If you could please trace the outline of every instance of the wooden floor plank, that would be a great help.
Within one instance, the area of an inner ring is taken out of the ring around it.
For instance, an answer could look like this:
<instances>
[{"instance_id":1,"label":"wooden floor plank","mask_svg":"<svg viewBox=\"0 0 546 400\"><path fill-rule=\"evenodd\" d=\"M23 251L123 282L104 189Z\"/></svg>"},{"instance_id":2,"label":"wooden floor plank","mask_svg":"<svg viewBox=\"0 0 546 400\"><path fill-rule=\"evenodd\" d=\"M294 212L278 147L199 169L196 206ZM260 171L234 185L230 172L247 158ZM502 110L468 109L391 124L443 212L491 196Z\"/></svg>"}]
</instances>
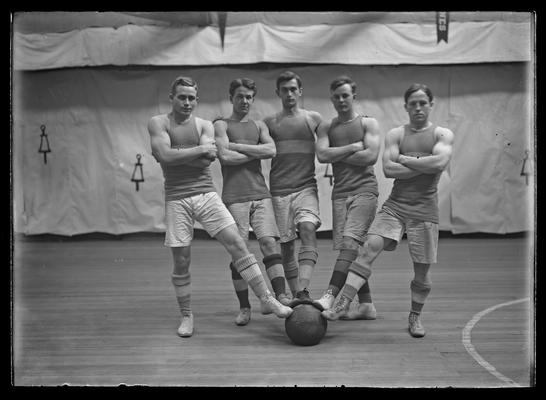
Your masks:
<instances>
[{"instance_id":1,"label":"wooden floor plank","mask_svg":"<svg viewBox=\"0 0 546 400\"><path fill-rule=\"evenodd\" d=\"M172 257L159 238L132 240L101 240L49 242L21 240L15 244L13 272L13 344L14 384L19 385L116 385L120 384L162 386L295 386L444 387L501 387L506 385L486 370L468 354L462 342L462 329L477 313L499 304L530 296L533 280L528 241L523 238L486 239L448 238L440 240L438 264L432 268L433 289L423 311L423 322L428 334L422 339L411 338L407 332L407 315L410 304L409 283L413 276L405 240L395 252L384 252L377 260L370 283L379 318L374 321L342 321L329 323L326 335L318 346L302 347L291 344L284 331L284 320L260 314L258 300L251 296L252 322L244 328L234 325L238 304L231 285L228 253L214 240L195 240L192 252L192 295L195 318L195 335L185 340L175 335L179 317L170 278ZM527 302L499 308L483 316L472 329L472 342L477 352L501 373L523 386L530 386L531 355L533 351L531 318L534 304ZM332 250L331 241L320 239L319 260L313 276L311 295L318 298L327 285L337 253ZM251 240L250 248L259 255L257 243Z\"/></svg>"}]
</instances>

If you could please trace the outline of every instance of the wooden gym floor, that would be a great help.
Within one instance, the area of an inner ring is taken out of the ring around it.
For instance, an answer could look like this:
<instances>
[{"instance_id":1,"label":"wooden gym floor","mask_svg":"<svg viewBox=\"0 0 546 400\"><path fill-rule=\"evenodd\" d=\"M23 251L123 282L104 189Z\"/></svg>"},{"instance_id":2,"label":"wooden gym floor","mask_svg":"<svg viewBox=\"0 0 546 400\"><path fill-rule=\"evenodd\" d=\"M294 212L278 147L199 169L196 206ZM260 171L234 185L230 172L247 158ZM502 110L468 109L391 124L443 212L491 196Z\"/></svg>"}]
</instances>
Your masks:
<instances>
[{"instance_id":1,"label":"wooden gym floor","mask_svg":"<svg viewBox=\"0 0 546 400\"><path fill-rule=\"evenodd\" d=\"M64 384L101 386L134 385L161 386L247 386L452 387L489 387L534 386L534 262L530 239L522 237L501 238L449 237L440 239L438 262L432 269L433 288L423 311L422 321L428 333L423 339L413 339L407 332L407 317L410 301L409 283L413 276L406 241L394 252L383 252L376 262L370 283L378 314L377 320L329 322L326 335L317 346L302 347L291 344L284 331L284 321L272 315L261 316L258 300L251 294L253 313L250 325L239 327L233 323L239 307L230 280L228 255L217 241L204 239L195 240L192 249L192 279L195 332L193 337L183 339L176 335L179 316L170 277L172 266L170 251L163 246L163 234L122 238L83 240L36 240L17 236L13 241L12 320L12 383L17 386L56 386ZM319 259L311 286L311 296L318 298L327 285L336 256L329 239L319 239ZM251 251L260 254L254 239L250 244Z\"/></svg>"}]
</instances>

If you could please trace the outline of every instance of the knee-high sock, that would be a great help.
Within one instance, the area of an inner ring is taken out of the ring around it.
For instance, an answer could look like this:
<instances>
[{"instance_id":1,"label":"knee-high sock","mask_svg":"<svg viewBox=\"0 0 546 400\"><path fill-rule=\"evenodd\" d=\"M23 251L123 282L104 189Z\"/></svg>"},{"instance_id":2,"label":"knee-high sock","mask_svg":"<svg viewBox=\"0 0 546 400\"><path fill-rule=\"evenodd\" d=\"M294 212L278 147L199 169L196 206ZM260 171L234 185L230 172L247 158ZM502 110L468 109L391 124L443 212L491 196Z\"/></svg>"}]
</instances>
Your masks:
<instances>
[{"instance_id":1,"label":"knee-high sock","mask_svg":"<svg viewBox=\"0 0 546 400\"><path fill-rule=\"evenodd\" d=\"M318 252L316 247L312 246L301 245L298 253L299 273L299 279L301 284L303 288L309 287L310 282L314 268L318 258Z\"/></svg>"},{"instance_id":2,"label":"knee-high sock","mask_svg":"<svg viewBox=\"0 0 546 400\"><path fill-rule=\"evenodd\" d=\"M366 280L364 282L358 289L358 293L359 303L371 303L372 301L370 289L368 281L371 274L371 268L367 266L356 261L354 261L349 268L349 272L350 271Z\"/></svg>"},{"instance_id":3,"label":"knee-high sock","mask_svg":"<svg viewBox=\"0 0 546 400\"><path fill-rule=\"evenodd\" d=\"M246 282L237 271L232 263L230 263L230 267L233 285L241 308L251 308L248 295L248 285Z\"/></svg>"},{"instance_id":4,"label":"knee-high sock","mask_svg":"<svg viewBox=\"0 0 546 400\"><path fill-rule=\"evenodd\" d=\"M358 291L358 296L359 302L360 304L365 303L372 303L371 291L370 290L369 284L369 280L366 280L366 281L363 285Z\"/></svg>"},{"instance_id":5,"label":"knee-high sock","mask_svg":"<svg viewBox=\"0 0 546 400\"><path fill-rule=\"evenodd\" d=\"M290 256L292 257L283 260L283 264L284 274L287 281L289 287L293 296L300 290L299 279L299 269L298 264L294 256Z\"/></svg>"},{"instance_id":6,"label":"knee-high sock","mask_svg":"<svg viewBox=\"0 0 546 400\"><path fill-rule=\"evenodd\" d=\"M357 258L358 251L353 249L341 249L335 264L329 284L328 289L332 290L332 295L337 296L337 295L345 283L350 265Z\"/></svg>"},{"instance_id":7,"label":"knee-high sock","mask_svg":"<svg viewBox=\"0 0 546 400\"><path fill-rule=\"evenodd\" d=\"M357 262L358 261L353 261L349 268L349 270L346 281L344 286L342 295L348 297L351 301L358 291L365 285L371 274L371 269L364 265Z\"/></svg>"},{"instance_id":8,"label":"knee-high sock","mask_svg":"<svg viewBox=\"0 0 546 400\"><path fill-rule=\"evenodd\" d=\"M425 283L414 280L412 280L410 284L411 296L411 312L419 314L421 312L425 302L431 290L431 283Z\"/></svg>"},{"instance_id":9,"label":"knee-high sock","mask_svg":"<svg viewBox=\"0 0 546 400\"><path fill-rule=\"evenodd\" d=\"M282 261L282 256L279 254L272 254L263 258L263 262L265 266L266 272L268 276L276 296L280 294L284 294L286 289L284 271Z\"/></svg>"},{"instance_id":10,"label":"knee-high sock","mask_svg":"<svg viewBox=\"0 0 546 400\"><path fill-rule=\"evenodd\" d=\"M250 287L257 297L261 297L271 292L269 292L266 282L262 274L256 259L253 254L249 254L238 259L233 261L234 266L237 271Z\"/></svg>"},{"instance_id":11,"label":"knee-high sock","mask_svg":"<svg viewBox=\"0 0 546 400\"><path fill-rule=\"evenodd\" d=\"M191 313L191 277L189 272L185 274L179 275L173 273L171 276L171 280L173 284L177 300L181 314L184 315Z\"/></svg>"}]
</instances>

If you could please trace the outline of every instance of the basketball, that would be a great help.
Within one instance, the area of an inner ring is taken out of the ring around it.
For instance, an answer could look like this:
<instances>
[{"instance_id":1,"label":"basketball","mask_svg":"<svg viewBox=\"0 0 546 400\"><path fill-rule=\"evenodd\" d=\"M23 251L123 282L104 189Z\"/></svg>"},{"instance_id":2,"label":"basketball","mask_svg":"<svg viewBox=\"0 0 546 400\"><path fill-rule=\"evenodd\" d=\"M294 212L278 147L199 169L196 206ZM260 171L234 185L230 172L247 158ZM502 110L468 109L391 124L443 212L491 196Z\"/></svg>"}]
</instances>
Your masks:
<instances>
[{"instance_id":1,"label":"basketball","mask_svg":"<svg viewBox=\"0 0 546 400\"><path fill-rule=\"evenodd\" d=\"M311 304L300 304L295 307L293 312L285 321L285 327L286 333L293 343L304 346L310 346L318 344L321 341L325 334L327 329L327 321L322 315L320 310Z\"/></svg>"}]
</instances>

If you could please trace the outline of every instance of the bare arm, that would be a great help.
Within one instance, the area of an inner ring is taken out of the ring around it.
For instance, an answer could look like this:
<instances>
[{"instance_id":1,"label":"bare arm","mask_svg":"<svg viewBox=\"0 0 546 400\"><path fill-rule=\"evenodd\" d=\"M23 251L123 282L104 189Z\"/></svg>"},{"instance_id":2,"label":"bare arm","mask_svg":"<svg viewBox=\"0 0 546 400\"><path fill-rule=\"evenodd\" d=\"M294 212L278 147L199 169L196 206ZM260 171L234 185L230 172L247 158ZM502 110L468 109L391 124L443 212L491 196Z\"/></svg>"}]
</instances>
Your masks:
<instances>
[{"instance_id":1,"label":"bare arm","mask_svg":"<svg viewBox=\"0 0 546 400\"><path fill-rule=\"evenodd\" d=\"M366 133L364 137L364 150L356 152L343 160L342 161L349 164L365 167L376 163L379 156L380 146L380 131L378 122L373 118L364 118L361 120L363 129Z\"/></svg>"},{"instance_id":2,"label":"bare arm","mask_svg":"<svg viewBox=\"0 0 546 400\"><path fill-rule=\"evenodd\" d=\"M397 162L399 155L399 144L403 135L403 127L399 128L395 128L388 132L385 137L385 147L382 158L383 164L383 170L385 177L389 178L406 179L412 178L422 174L420 172L413 170Z\"/></svg>"},{"instance_id":3,"label":"bare arm","mask_svg":"<svg viewBox=\"0 0 546 400\"><path fill-rule=\"evenodd\" d=\"M249 144L237 143L229 142L229 149L242 153L252 158L259 159L268 159L274 157L276 154L276 147L274 142L269 133L268 128L264 122L260 121L255 121L259 130L259 144L253 145Z\"/></svg>"},{"instance_id":4,"label":"bare arm","mask_svg":"<svg viewBox=\"0 0 546 400\"><path fill-rule=\"evenodd\" d=\"M448 129L439 127L436 131L436 135L437 141L432 150L432 155L428 156L424 156L414 157L402 155L398 156L398 162L407 167L425 174L434 174L443 171L449 162L452 153L453 133Z\"/></svg>"},{"instance_id":5,"label":"bare arm","mask_svg":"<svg viewBox=\"0 0 546 400\"><path fill-rule=\"evenodd\" d=\"M364 149L364 145L362 141L355 142L348 145L337 147L330 147L328 132L331 125L331 121L324 121L318 126L317 133L317 140L315 145L317 158L322 163L333 163L345 159L355 153Z\"/></svg>"},{"instance_id":6,"label":"bare arm","mask_svg":"<svg viewBox=\"0 0 546 400\"><path fill-rule=\"evenodd\" d=\"M222 165L237 165L242 164L251 160L252 158L246 155L231 149L227 132L227 122L221 120L214 122L214 127L216 143L218 148L218 157Z\"/></svg>"},{"instance_id":7,"label":"bare arm","mask_svg":"<svg viewBox=\"0 0 546 400\"><path fill-rule=\"evenodd\" d=\"M218 152L214 136L214 129L211 121L196 118L196 126L200 134L200 146L210 147L210 151L208 152L191 163L192 166L199 167L204 167L210 165L217 157L217 152Z\"/></svg>"},{"instance_id":8,"label":"bare arm","mask_svg":"<svg viewBox=\"0 0 546 400\"><path fill-rule=\"evenodd\" d=\"M321 114L315 111L308 111L308 115L310 118L311 125L311 129L316 133L319 126L323 121Z\"/></svg>"},{"instance_id":9,"label":"bare arm","mask_svg":"<svg viewBox=\"0 0 546 400\"><path fill-rule=\"evenodd\" d=\"M152 152L153 155L159 163L167 165L176 165L191 164L197 159L202 156L210 155L216 152L214 144L201 144L198 146L192 148L182 149L176 149L171 147L171 143L169 135L166 129L166 124L164 120L160 115L155 117L151 118L148 124L148 130L150 135Z\"/></svg>"}]
</instances>

